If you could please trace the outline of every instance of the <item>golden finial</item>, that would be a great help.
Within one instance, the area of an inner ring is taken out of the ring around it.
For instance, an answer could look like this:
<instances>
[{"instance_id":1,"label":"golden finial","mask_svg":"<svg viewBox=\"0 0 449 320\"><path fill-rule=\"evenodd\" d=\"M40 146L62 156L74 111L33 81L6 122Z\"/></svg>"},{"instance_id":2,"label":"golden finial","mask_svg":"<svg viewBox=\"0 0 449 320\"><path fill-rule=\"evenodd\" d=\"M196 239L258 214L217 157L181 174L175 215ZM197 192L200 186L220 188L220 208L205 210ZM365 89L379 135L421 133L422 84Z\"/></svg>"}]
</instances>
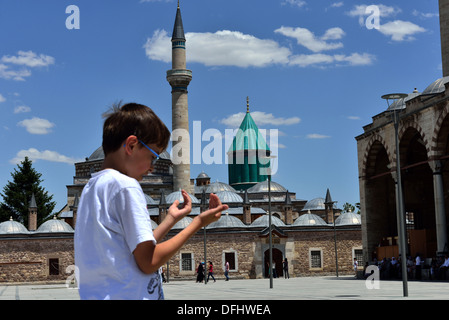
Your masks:
<instances>
[{"instance_id":1,"label":"golden finial","mask_svg":"<svg viewBox=\"0 0 449 320\"><path fill-rule=\"evenodd\" d=\"M249 98L247 95L247 113L249 113Z\"/></svg>"},{"instance_id":2,"label":"golden finial","mask_svg":"<svg viewBox=\"0 0 449 320\"><path fill-rule=\"evenodd\" d=\"M179 9L180 8L179 1L179 0L178 1L177 8Z\"/></svg>"}]
</instances>

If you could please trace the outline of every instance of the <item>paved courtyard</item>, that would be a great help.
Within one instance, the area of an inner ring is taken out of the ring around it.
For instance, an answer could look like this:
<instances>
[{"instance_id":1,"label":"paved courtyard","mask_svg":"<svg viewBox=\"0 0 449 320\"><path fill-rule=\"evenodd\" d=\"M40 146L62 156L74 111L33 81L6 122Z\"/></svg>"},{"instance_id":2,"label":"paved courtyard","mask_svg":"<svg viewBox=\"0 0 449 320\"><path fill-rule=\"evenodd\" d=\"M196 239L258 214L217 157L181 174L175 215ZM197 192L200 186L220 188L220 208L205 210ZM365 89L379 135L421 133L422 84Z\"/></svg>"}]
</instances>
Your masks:
<instances>
[{"instance_id":1,"label":"paved courtyard","mask_svg":"<svg viewBox=\"0 0 449 320\"><path fill-rule=\"evenodd\" d=\"M192 281L172 281L164 285L165 299L170 300L297 300L309 299L314 300L404 300L449 300L449 282L420 282L412 281L408 282L409 297L403 297L403 286L401 281L380 281L378 289L368 289L364 280L357 280L350 276L329 277L305 277L286 279L274 279L272 289L269 288L269 279L237 280L210 282L206 285ZM55 284L0 285L0 300L79 300L77 289L69 289L62 283Z\"/></svg>"}]
</instances>

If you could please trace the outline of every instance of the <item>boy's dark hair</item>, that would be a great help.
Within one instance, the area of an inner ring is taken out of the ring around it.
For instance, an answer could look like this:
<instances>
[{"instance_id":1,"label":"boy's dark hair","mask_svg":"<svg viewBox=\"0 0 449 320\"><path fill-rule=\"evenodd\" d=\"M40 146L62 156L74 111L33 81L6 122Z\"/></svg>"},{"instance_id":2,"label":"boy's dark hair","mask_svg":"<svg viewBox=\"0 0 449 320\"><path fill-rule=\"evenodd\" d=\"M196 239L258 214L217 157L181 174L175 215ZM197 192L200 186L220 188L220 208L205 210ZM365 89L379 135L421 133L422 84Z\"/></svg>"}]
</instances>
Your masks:
<instances>
[{"instance_id":1,"label":"boy's dark hair","mask_svg":"<svg viewBox=\"0 0 449 320\"><path fill-rule=\"evenodd\" d=\"M102 145L105 156L111 152L118 150L121 146L124 140L128 138L130 135L134 135L146 144L155 144L164 151L167 148L170 137L170 131L155 113L147 106L135 103L129 103L122 106L120 102L112 106L111 110L103 115L106 119L103 128L103 140Z\"/></svg>"}]
</instances>

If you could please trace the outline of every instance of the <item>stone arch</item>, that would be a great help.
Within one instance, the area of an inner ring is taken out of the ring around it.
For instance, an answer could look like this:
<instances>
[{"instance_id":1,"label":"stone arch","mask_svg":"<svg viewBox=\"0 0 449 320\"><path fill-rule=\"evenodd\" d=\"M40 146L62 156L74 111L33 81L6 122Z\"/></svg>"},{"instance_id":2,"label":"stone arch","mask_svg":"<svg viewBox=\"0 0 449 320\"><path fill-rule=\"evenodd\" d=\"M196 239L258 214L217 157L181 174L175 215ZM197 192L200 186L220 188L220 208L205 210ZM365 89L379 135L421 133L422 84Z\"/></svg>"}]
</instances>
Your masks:
<instances>
[{"instance_id":1,"label":"stone arch","mask_svg":"<svg viewBox=\"0 0 449 320\"><path fill-rule=\"evenodd\" d=\"M420 136L420 140L426 151L426 156L428 159L431 151L431 145L424 131L415 118L416 117L411 117L411 119L407 120L400 126L398 134L399 138L401 157L401 167L403 164L405 159L403 157L403 148L407 146L407 140L411 140L410 134L413 130L417 132ZM396 161L396 151L394 154L394 161Z\"/></svg>"},{"instance_id":2,"label":"stone arch","mask_svg":"<svg viewBox=\"0 0 449 320\"><path fill-rule=\"evenodd\" d=\"M449 133L449 103L447 103L443 108L440 113L435 124L431 141L432 144L431 149L433 153L431 158L438 158L446 155L447 145L448 147Z\"/></svg>"},{"instance_id":3,"label":"stone arch","mask_svg":"<svg viewBox=\"0 0 449 320\"><path fill-rule=\"evenodd\" d=\"M362 176L366 178L373 175L372 169L374 168L374 164L379 153L383 149L386 153L390 163L393 159L388 147L383 138L383 137L378 134L374 134L370 139L365 150L362 165L363 163L362 170Z\"/></svg>"}]
</instances>

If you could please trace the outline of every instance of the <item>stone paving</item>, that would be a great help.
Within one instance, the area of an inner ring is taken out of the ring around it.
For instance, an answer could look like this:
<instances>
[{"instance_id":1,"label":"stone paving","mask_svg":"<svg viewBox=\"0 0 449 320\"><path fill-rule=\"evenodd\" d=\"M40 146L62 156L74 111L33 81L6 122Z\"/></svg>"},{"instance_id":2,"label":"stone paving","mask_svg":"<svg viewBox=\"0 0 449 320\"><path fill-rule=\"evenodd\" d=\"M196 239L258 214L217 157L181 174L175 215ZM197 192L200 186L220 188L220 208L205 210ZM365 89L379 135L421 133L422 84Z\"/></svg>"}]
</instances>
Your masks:
<instances>
[{"instance_id":1,"label":"stone paving","mask_svg":"<svg viewBox=\"0 0 449 320\"><path fill-rule=\"evenodd\" d=\"M163 285L166 300L184 300L188 301L201 300L341 300L449 300L449 282L427 281L408 281L408 297L403 297L403 286L402 281L379 281L379 289L368 289L364 280L358 280L350 276L344 276L336 277L328 276L326 277L304 277L285 279L273 279L273 288L270 288L269 279L237 280L224 281L220 279L215 282L210 282L206 285L192 281L172 281ZM21 285L11 284L5 285L0 283L0 300L79 300L78 289L68 289L64 283L57 284L31 284Z\"/></svg>"}]
</instances>

